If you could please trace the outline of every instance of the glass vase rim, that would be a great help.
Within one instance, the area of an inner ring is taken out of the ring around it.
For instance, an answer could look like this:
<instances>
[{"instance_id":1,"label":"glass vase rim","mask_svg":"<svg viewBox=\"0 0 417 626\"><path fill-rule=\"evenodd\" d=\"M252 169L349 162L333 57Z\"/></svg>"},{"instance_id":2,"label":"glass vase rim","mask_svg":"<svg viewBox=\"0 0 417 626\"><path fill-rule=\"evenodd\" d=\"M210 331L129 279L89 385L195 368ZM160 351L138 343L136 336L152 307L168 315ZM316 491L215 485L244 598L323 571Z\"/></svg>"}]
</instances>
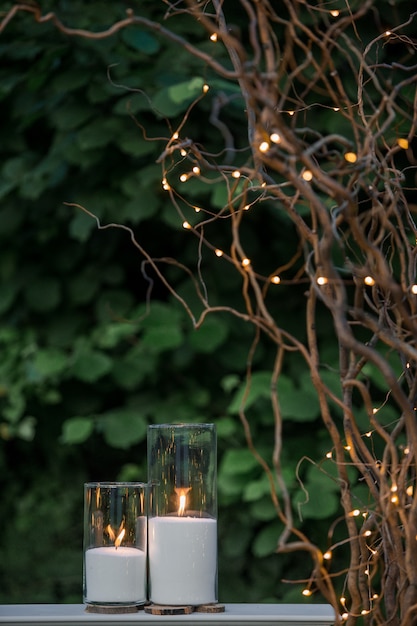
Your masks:
<instances>
[{"instance_id":1,"label":"glass vase rim","mask_svg":"<svg viewBox=\"0 0 417 626\"><path fill-rule=\"evenodd\" d=\"M192 423L172 423L154 424L148 425L148 429L181 429L190 428L195 429L200 428L215 428L215 423Z\"/></svg>"},{"instance_id":2,"label":"glass vase rim","mask_svg":"<svg viewBox=\"0 0 417 626\"><path fill-rule=\"evenodd\" d=\"M84 483L84 487L87 488L99 487L106 488L129 487L147 487L148 483L143 481L89 481Z\"/></svg>"}]
</instances>

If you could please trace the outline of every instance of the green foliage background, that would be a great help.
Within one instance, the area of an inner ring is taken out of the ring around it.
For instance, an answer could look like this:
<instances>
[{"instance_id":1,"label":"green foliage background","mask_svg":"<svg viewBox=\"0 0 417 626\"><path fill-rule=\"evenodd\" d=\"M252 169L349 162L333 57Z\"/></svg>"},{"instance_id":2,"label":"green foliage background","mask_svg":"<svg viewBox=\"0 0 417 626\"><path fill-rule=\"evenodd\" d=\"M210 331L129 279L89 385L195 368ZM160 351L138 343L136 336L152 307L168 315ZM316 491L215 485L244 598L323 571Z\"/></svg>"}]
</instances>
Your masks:
<instances>
[{"instance_id":1,"label":"green foliage background","mask_svg":"<svg viewBox=\"0 0 417 626\"><path fill-rule=\"evenodd\" d=\"M127 232L119 229L98 230L95 220L65 202L82 204L105 224L113 222L132 226L139 242L154 257L174 257L196 270L198 241L182 228L182 220L161 187L161 171L157 159L164 143L157 138L168 138L207 79L214 94L237 88L213 77L203 64L154 34L134 26L98 42L59 34L50 23L36 24L31 14L19 14L0 35L0 110L1 116L0 169L0 473L1 493L0 602L81 602L83 482L90 480L141 480L146 478L146 424L170 421L213 421L217 424L219 444L219 590L221 601L302 601L299 585L284 585L281 580L308 577L309 565L301 558L274 554L280 527L271 502L267 480L247 448L238 415L248 352L255 330L231 315L209 316L200 331L194 331L185 311L143 263ZM322 472L307 461L299 469L310 498L296 479L297 463L304 455L321 464L328 446L308 373L295 355L279 385L285 421L284 471L295 503L302 510L301 524L324 549L325 530L338 511L337 485L331 478L331 465ZM249 254L267 267L275 266L292 256L296 240L292 228L275 207L268 205L248 216L244 234ZM255 355L255 369L248 410L256 447L270 464L274 425L268 401L271 348L262 341ZM100 30L125 16L125 2L60 2L43 5L43 12L53 8L67 25ZM242 310L240 278L211 252L203 252L203 272L211 304L226 304ZM270 297L271 310L302 340L304 336L303 285L277 288ZM206 121L210 105L206 99L189 116L186 133L216 152L216 139ZM216 56L224 54L186 16L167 25ZM197 314L200 307L186 274L168 264L163 271ZM245 117L239 99L224 112L238 147L245 142ZM219 208L224 200L221 186L202 187L196 182L189 189L198 203ZM318 330L322 343L328 341L328 364L337 363L337 351L332 342L331 327L324 311L322 324ZM141 3L141 14L160 21L165 11L161 2ZM227 233L215 229L209 234L219 247L228 247ZM146 295L153 282L150 303Z\"/></svg>"}]
</instances>

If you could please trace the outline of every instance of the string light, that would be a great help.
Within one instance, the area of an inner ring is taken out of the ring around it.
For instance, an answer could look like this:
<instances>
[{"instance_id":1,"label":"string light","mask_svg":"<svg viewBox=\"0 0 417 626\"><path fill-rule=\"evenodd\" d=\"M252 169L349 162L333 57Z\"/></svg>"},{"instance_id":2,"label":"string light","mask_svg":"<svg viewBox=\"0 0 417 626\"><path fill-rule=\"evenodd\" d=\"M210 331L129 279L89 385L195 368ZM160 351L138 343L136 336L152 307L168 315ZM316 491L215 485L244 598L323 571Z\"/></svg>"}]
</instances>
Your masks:
<instances>
[{"instance_id":1,"label":"string light","mask_svg":"<svg viewBox=\"0 0 417 626\"><path fill-rule=\"evenodd\" d=\"M243 210L248 211L250 209L250 205L248 204L244 206L243 209Z\"/></svg>"},{"instance_id":2,"label":"string light","mask_svg":"<svg viewBox=\"0 0 417 626\"><path fill-rule=\"evenodd\" d=\"M179 178L181 182L186 182L188 180L189 176L188 174L184 173L179 177Z\"/></svg>"},{"instance_id":3,"label":"string light","mask_svg":"<svg viewBox=\"0 0 417 626\"><path fill-rule=\"evenodd\" d=\"M191 225L188 223L190 222L184 221L182 225L184 229L191 229Z\"/></svg>"},{"instance_id":4,"label":"string light","mask_svg":"<svg viewBox=\"0 0 417 626\"><path fill-rule=\"evenodd\" d=\"M340 15L340 11L338 10L334 10L330 11L331 16L334 17L338 17Z\"/></svg>"},{"instance_id":5,"label":"string light","mask_svg":"<svg viewBox=\"0 0 417 626\"><path fill-rule=\"evenodd\" d=\"M333 111L336 112L340 111L340 108L339 107L335 107L334 106Z\"/></svg>"},{"instance_id":6,"label":"string light","mask_svg":"<svg viewBox=\"0 0 417 626\"><path fill-rule=\"evenodd\" d=\"M259 146L259 151L263 153L267 152L269 150L270 146L270 145L267 141L263 141Z\"/></svg>"},{"instance_id":7,"label":"string light","mask_svg":"<svg viewBox=\"0 0 417 626\"><path fill-rule=\"evenodd\" d=\"M397 140L397 144L403 149L407 150L409 146L409 143L407 139L402 138L398 138Z\"/></svg>"},{"instance_id":8,"label":"string light","mask_svg":"<svg viewBox=\"0 0 417 626\"><path fill-rule=\"evenodd\" d=\"M236 171L233 171L231 175L232 175L232 177L236 179L240 178L241 174L242 173L238 170L234 170Z\"/></svg>"},{"instance_id":9,"label":"string light","mask_svg":"<svg viewBox=\"0 0 417 626\"><path fill-rule=\"evenodd\" d=\"M327 278L323 276L319 276L317 279L317 284L320 285L324 285L328 283L328 279Z\"/></svg>"},{"instance_id":10,"label":"string light","mask_svg":"<svg viewBox=\"0 0 417 626\"><path fill-rule=\"evenodd\" d=\"M375 285L375 281L373 277L368 275L364 277L364 282L367 286L371 286Z\"/></svg>"},{"instance_id":11,"label":"string light","mask_svg":"<svg viewBox=\"0 0 417 626\"><path fill-rule=\"evenodd\" d=\"M385 35L388 36L390 36L392 34L391 31L387 30L386 32L385 30Z\"/></svg>"},{"instance_id":12,"label":"string light","mask_svg":"<svg viewBox=\"0 0 417 626\"><path fill-rule=\"evenodd\" d=\"M201 211L201 208L197 206L193 206L195 212L198 213Z\"/></svg>"},{"instance_id":13,"label":"string light","mask_svg":"<svg viewBox=\"0 0 417 626\"><path fill-rule=\"evenodd\" d=\"M327 551L323 554L323 558L326 560L331 560L332 556L332 555L331 551Z\"/></svg>"},{"instance_id":14,"label":"string light","mask_svg":"<svg viewBox=\"0 0 417 626\"><path fill-rule=\"evenodd\" d=\"M203 93L207 93L208 92L210 88L208 84L204 84L202 88Z\"/></svg>"},{"instance_id":15,"label":"string light","mask_svg":"<svg viewBox=\"0 0 417 626\"><path fill-rule=\"evenodd\" d=\"M195 175L199 175L200 173L200 168L198 166L194 166L192 169L192 170Z\"/></svg>"},{"instance_id":16,"label":"string light","mask_svg":"<svg viewBox=\"0 0 417 626\"><path fill-rule=\"evenodd\" d=\"M366 434L365 432L365 436L369 438L372 436L372 431L368 431Z\"/></svg>"},{"instance_id":17,"label":"string light","mask_svg":"<svg viewBox=\"0 0 417 626\"><path fill-rule=\"evenodd\" d=\"M210 36L210 40L213 42L217 42L218 38L218 37L217 33L212 33Z\"/></svg>"},{"instance_id":18,"label":"string light","mask_svg":"<svg viewBox=\"0 0 417 626\"><path fill-rule=\"evenodd\" d=\"M290 110L286 112L291 116L292 116L296 113L295 112L294 110Z\"/></svg>"},{"instance_id":19,"label":"string light","mask_svg":"<svg viewBox=\"0 0 417 626\"><path fill-rule=\"evenodd\" d=\"M172 140L176 140L180 137L179 136L178 132L174 132L171 138L171 142Z\"/></svg>"},{"instance_id":20,"label":"string light","mask_svg":"<svg viewBox=\"0 0 417 626\"><path fill-rule=\"evenodd\" d=\"M357 160L357 154L353 152L346 152L344 155L345 160L350 163L355 163Z\"/></svg>"},{"instance_id":21,"label":"string light","mask_svg":"<svg viewBox=\"0 0 417 626\"><path fill-rule=\"evenodd\" d=\"M408 488L407 486L406 493L408 496L412 496L414 491L413 486L414 485L410 485Z\"/></svg>"},{"instance_id":22,"label":"string light","mask_svg":"<svg viewBox=\"0 0 417 626\"><path fill-rule=\"evenodd\" d=\"M332 457L332 451L330 451L326 453L326 458L331 459Z\"/></svg>"},{"instance_id":23,"label":"string light","mask_svg":"<svg viewBox=\"0 0 417 626\"><path fill-rule=\"evenodd\" d=\"M275 275L271 277L270 282L277 285L280 284L281 280L281 278L277 275Z\"/></svg>"},{"instance_id":24,"label":"string light","mask_svg":"<svg viewBox=\"0 0 417 626\"><path fill-rule=\"evenodd\" d=\"M302 595L303 595L307 597L311 596L312 595L312 591L310 589L306 588L304 590L303 588Z\"/></svg>"},{"instance_id":25,"label":"string light","mask_svg":"<svg viewBox=\"0 0 417 626\"><path fill-rule=\"evenodd\" d=\"M224 253L221 249L217 248L216 250L215 248L215 253L217 257L222 257Z\"/></svg>"},{"instance_id":26,"label":"string light","mask_svg":"<svg viewBox=\"0 0 417 626\"><path fill-rule=\"evenodd\" d=\"M311 171L309 170L305 170L302 174L302 178L306 181L308 182L312 180L313 179L313 175Z\"/></svg>"},{"instance_id":27,"label":"string light","mask_svg":"<svg viewBox=\"0 0 417 626\"><path fill-rule=\"evenodd\" d=\"M250 259L248 258L244 258L241 263L243 267L248 267L251 263Z\"/></svg>"},{"instance_id":28,"label":"string light","mask_svg":"<svg viewBox=\"0 0 417 626\"><path fill-rule=\"evenodd\" d=\"M279 134L280 133L275 132L270 135L270 141L277 144L281 142L281 138Z\"/></svg>"},{"instance_id":29,"label":"string light","mask_svg":"<svg viewBox=\"0 0 417 626\"><path fill-rule=\"evenodd\" d=\"M181 156L185 157L187 154L186 150L185 149L181 149L180 152Z\"/></svg>"},{"instance_id":30,"label":"string light","mask_svg":"<svg viewBox=\"0 0 417 626\"><path fill-rule=\"evenodd\" d=\"M363 534L364 537L369 537L372 533L372 531L370 530L366 530Z\"/></svg>"},{"instance_id":31,"label":"string light","mask_svg":"<svg viewBox=\"0 0 417 626\"><path fill-rule=\"evenodd\" d=\"M351 450L351 446L350 445L346 445L345 447L344 445L344 449L347 451L350 451Z\"/></svg>"},{"instance_id":32,"label":"string light","mask_svg":"<svg viewBox=\"0 0 417 626\"><path fill-rule=\"evenodd\" d=\"M164 190L170 190L171 188L166 178L163 178L162 182L162 186Z\"/></svg>"},{"instance_id":33,"label":"string light","mask_svg":"<svg viewBox=\"0 0 417 626\"><path fill-rule=\"evenodd\" d=\"M411 287L411 291L413 294L417 294L417 284L413 284Z\"/></svg>"},{"instance_id":34,"label":"string light","mask_svg":"<svg viewBox=\"0 0 417 626\"><path fill-rule=\"evenodd\" d=\"M360 511L359 509L355 509L353 510L349 513L349 517L356 517L360 515Z\"/></svg>"}]
</instances>

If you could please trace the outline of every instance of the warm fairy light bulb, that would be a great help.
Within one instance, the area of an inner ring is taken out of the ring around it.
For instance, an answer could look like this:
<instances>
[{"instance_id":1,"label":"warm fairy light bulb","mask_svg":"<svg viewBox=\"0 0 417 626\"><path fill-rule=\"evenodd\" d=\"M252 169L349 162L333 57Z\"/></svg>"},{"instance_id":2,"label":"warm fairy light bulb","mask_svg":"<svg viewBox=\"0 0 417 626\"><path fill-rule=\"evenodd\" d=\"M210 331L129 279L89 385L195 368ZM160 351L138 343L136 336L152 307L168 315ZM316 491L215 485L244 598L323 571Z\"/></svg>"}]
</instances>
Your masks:
<instances>
[{"instance_id":1,"label":"warm fairy light bulb","mask_svg":"<svg viewBox=\"0 0 417 626\"><path fill-rule=\"evenodd\" d=\"M327 551L323 554L323 558L326 560L330 560L332 558L332 554L331 551Z\"/></svg>"},{"instance_id":2,"label":"warm fairy light bulb","mask_svg":"<svg viewBox=\"0 0 417 626\"><path fill-rule=\"evenodd\" d=\"M320 285L324 285L328 283L328 279L327 278L323 276L319 276L317 279L317 284Z\"/></svg>"},{"instance_id":3,"label":"warm fairy light bulb","mask_svg":"<svg viewBox=\"0 0 417 626\"><path fill-rule=\"evenodd\" d=\"M365 436L369 438L372 436L372 431L368 431L366 434L365 432Z\"/></svg>"},{"instance_id":4,"label":"warm fairy light bulb","mask_svg":"<svg viewBox=\"0 0 417 626\"><path fill-rule=\"evenodd\" d=\"M224 253L222 250L217 248L216 250L215 248L215 253L217 257L222 257Z\"/></svg>"},{"instance_id":5,"label":"warm fairy light bulb","mask_svg":"<svg viewBox=\"0 0 417 626\"><path fill-rule=\"evenodd\" d=\"M240 178L241 174L242 173L238 170L236 170L232 172L232 177L237 179Z\"/></svg>"},{"instance_id":6,"label":"warm fairy light bulb","mask_svg":"<svg viewBox=\"0 0 417 626\"><path fill-rule=\"evenodd\" d=\"M331 459L332 457L332 451L330 451L326 453L326 458Z\"/></svg>"},{"instance_id":7,"label":"warm fairy light bulb","mask_svg":"<svg viewBox=\"0 0 417 626\"><path fill-rule=\"evenodd\" d=\"M243 210L248 211L250 209L250 205L248 204L244 206L243 209Z\"/></svg>"},{"instance_id":8,"label":"warm fairy light bulb","mask_svg":"<svg viewBox=\"0 0 417 626\"><path fill-rule=\"evenodd\" d=\"M193 206L195 212L198 213L201 211L201 208L197 206Z\"/></svg>"},{"instance_id":9,"label":"warm fairy light bulb","mask_svg":"<svg viewBox=\"0 0 417 626\"><path fill-rule=\"evenodd\" d=\"M281 138L279 134L280 133L275 132L270 135L270 141L277 144L281 142Z\"/></svg>"},{"instance_id":10,"label":"warm fairy light bulb","mask_svg":"<svg viewBox=\"0 0 417 626\"><path fill-rule=\"evenodd\" d=\"M369 537L372 533L372 531L368 530L367 530L363 533L364 537Z\"/></svg>"},{"instance_id":11,"label":"warm fairy light bulb","mask_svg":"<svg viewBox=\"0 0 417 626\"><path fill-rule=\"evenodd\" d=\"M162 182L162 186L164 190L170 190L170 186L166 178L163 178Z\"/></svg>"},{"instance_id":12,"label":"warm fairy light bulb","mask_svg":"<svg viewBox=\"0 0 417 626\"><path fill-rule=\"evenodd\" d=\"M356 509L352 510L349 514L350 517L356 517L360 515L360 511L359 509Z\"/></svg>"},{"instance_id":13,"label":"warm fairy light bulb","mask_svg":"<svg viewBox=\"0 0 417 626\"><path fill-rule=\"evenodd\" d=\"M417 294L417 284L413 284L411 287L411 291L413 294Z\"/></svg>"},{"instance_id":14,"label":"warm fairy light bulb","mask_svg":"<svg viewBox=\"0 0 417 626\"><path fill-rule=\"evenodd\" d=\"M210 88L208 84L204 84L202 88L203 93L207 93L208 92Z\"/></svg>"},{"instance_id":15,"label":"warm fairy light bulb","mask_svg":"<svg viewBox=\"0 0 417 626\"><path fill-rule=\"evenodd\" d=\"M361 611L361 615L366 615L370 613L370 611L366 609L364 609ZM368 573L369 575L369 572Z\"/></svg>"},{"instance_id":16,"label":"warm fairy light bulb","mask_svg":"<svg viewBox=\"0 0 417 626\"><path fill-rule=\"evenodd\" d=\"M412 496L414 491L413 486L414 485L410 485L408 488L407 486L406 493L408 496Z\"/></svg>"},{"instance_id":17,"label":"warm fairy light bulb","mask_svg":"<svg viewBox=\"0 0 417 626\"><path fill-rule=\"evenodd\" d=\"M396 504L398 504L399 500L398 495L397 496L396 494L391 497L391 503Z\"/></svg>"},{"instance_id":18,"label":"warm fairy light bulb","mask_svg":"<svg viewBox=\"0 0 417 626\"><path fill-rule=\"evenodd\" d=\"M218 38L218 37L217 33L212 33L210 36L210 40L213 42L217 42Z\"/></svg>"},{"instance_id":19,"label":"warm fairy light bulb","mask_svg":"<svg viewBox=\"0 0 417 626\"><path fill-rule=\"evenodd\" d=\"M295 112L294 110L290 110L286 112L291 116L292 116L296 113Z\"/></svg>"},{"instance_id":20,"label":"warm fairy light bulb","mask_svg":"<svg viewBox=\"0 0 417 626\"><path fill-rule=\"evenodd\" d=\"M330 11L331 16L334 17L338 17L340 15L340 11L338 10L334 10Z\"/></svg>"},{"instance_id":21,"label":"warm fairy light bulb","mask_svg":"<svg viewBox=\"0 0 417 626\"><path fill-rule=\"evenodd\" d=\"M375 415L379 410L379 409L374 407L372 410L372 413Z\"/></svg>"},{"instance_id":22,"label":"warm fairy light bulb","mask_svg":"<svg viewBox=\"0 0 417 626\"><path fill-rule=\"evenodd\" d=\"M407 150L409 146L409 143L407 139L402 138L398 138L397 140L397 144L403 149Z\"/></svg>"},{"instance_id":23,"label":"warm fairy light bulb","mask_svg":"<svg viewBox=\"0 0 417 626\"><path fill-rule=\"evenodd\" d=\"M386 32L385 30L385 35L388 36L390 36L392 34L391 31L387 30Z\"/></svg>"},{"instance_id":24,"label":"warm fairy light bulb","mask_svg":"<svg viewBox=\"0 0 417 626\"><path fill-rule=\"evenodd\" d=\"M391 493L392 491L394 493L398 491L398 486L395 484L394 483L391 487Z\"/></svg>"},{"instance_id":25,"label":"warm fairy light bulb","mask_svg":"<svg viewBox=\"0 0 417 626\"><path fill-rule=\"evenodd\" d=\"M247 267L249 266L251 262L249 258L244 258L241 263L243 267Z\"/></svg>"},{"instance_id":26,"label":"warm fairy light bulb","mask_svg":"<svg viewBox=\"0 0 417 626\"><path fill-rule=\"evenodd\" d=\"M312 591L310 589L306 588L307 589L303 589L302 594L303 595L307 597L311 596L312 595Z\"/></svg>"},{"instance_id":27,"label":"warm fairy light bulb","mask_svg":"<svg viewBox=\"0 0 417 626\"><path fill-rule=\"evenodd\" d=\"M178 132L174 132L171 138L173 140L179 139L178 138L179 136Z\"/></svg>"},{"instance_id":28,"label":"warm fairy light bulb","mask_svg":"<svg viewBox=\"0 0 417 626\"><path fill-rule=\"evenodd\" d=\"M259 151L264 153L268 151L270 147L270 145L267 141L263 141L259 146Z\"/></svg>"},{"instance_id":29,"label":"warm fairy light bulb","mask_svg":"<svg viewBox=\"0 0 417 626\"><path fill-rule=\"evenodd\" d=\"M364 277L364 282L367 286L371 286L375 285L375 281L373 277L368 275Z\"/></svg>"},{"instance_id":30,"label":"warm fairy light bulb","mask_svg":"<svg viewBox=\"0 0 417 626\"><path fill-rule=\"evenodd\" d=\"M188 223L190 222L184 221L182 225L184 229L191 229L191 225Z\"/></svg>"},{"instance_id":31,"label":"warm fairy light bulb","mask_svg":"<svg viewBox=\"0 0 417 626\"><path fill-rule=\"evenodd\" d=\"M345 160L350 163L355 163L357 160L357 154L353 152L346 152L344 155Z\"/></svg>"},{"instance_id":32,"label":"warm fairy light bulb","mask_svg":"<svg viewBox=\"0 0 417 626\"><path fill-rule=\"evenodd\" d=\"M340 596L340 604L343 606L345 606L346 602L346 598L342 596L341 598Z\"/></svg>"},{"instance_id":33,"label":"warm fairy light bulb","mask_svg":"<svg viewBox=\"0 0 417 626\"><path fill-rule=\"evenodd\" d=\"M200 168L198 166L194 166L192 169L192 170L195 175L199 175L200 173Z\"/></svg>"},{"instance_id":34,"label":"warm fairy light bulb","mask_svg":"<svg viewBox=\"0 0 417 626\"><path fill-rule=\"evenodd\" d=\"M344 445L344 449L347 451L350 451L351 450L351 446L350 445L346 445L345 447Z\"/></svg>"},{"instance_id":35,"label":"warm fairy light bulb","mask_svg":"<svg viewBox=\"0 0 417 626\"><path fill-rule=\"evenodd\" d=\"M311 171L309 170L305 170L302 174L302 178L306 181L308 182L312 180L313 179L313 175Z\"/></svg>"},{"instance_id":36,"label":"warm fairy light bulb","mask_svg":"<svg viewBox=\"0 0 417 626\"><path fill-rule=\"evenodd\" d=\"M186 182L188 180L189 176L188 174L184 173L179 177L181 182Z\"/></svg>"},{"instance_id":37,"label":"warm fairy light bulb","mask_svg":"<svg viewBox=\"0 0 417 626\"><path fill-rule=\"evenodd\" d=\"M187 155L187 151L185 149L181 149L180 152L181 156L185 157Z\"/></svg>"},{"instance_id":38,"label":"warm fairy light bulb","mask_svg":"<svg viewBox=\"0 0 417 626\"><path fill-rule=\"evenodd\" d=\"M408 455L410 451L409 448L410 447L405 447L403 451L404 455Z\"/></svg>"},{"instance_id":39,"label":"warm fairy light bulb","mask_svg":"<svg viewBox=\"0 0 417 626\"><path fill-rule=\"evenodd\" d=\"M335 107L334 106L333 111L336 112L340 111L340 108L339 107Z\"/></svg>"},{"instance_id":40,"label":"warm fairy light bulb","mask_svg":"<svg viewBox=\"0 0 417 626\"><path fill-rule=\"evenodd\" d=\"M277 275L275 275L271 277L270 282L277 285L278 284L280 284L281 280L279 276Z\"/></svg>"}]
</instances>

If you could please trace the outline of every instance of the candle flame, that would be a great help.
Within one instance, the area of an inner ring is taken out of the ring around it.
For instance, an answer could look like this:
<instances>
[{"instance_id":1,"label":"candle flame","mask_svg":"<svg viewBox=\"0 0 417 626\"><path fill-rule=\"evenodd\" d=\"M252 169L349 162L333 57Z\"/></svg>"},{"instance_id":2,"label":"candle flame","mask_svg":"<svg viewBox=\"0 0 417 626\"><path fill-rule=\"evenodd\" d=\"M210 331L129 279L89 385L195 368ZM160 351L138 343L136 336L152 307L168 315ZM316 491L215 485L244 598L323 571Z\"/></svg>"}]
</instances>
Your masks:
<instances>
[{"instance_id":1,"label":"candle flame","mask_svg":"<svg viewBox=\"0 0 417 626\"><path fill-rule=\"evenodd\" d=\"M184 516L187 502L187 495L190 490L191 490L191 486L187 488L175 488L175 491L178 496L178 515L180 516Z\"/></svg>"},{"instance_id":2,"label":"candle flame","mask_svg":"<svg viewBox=\"0 0 417 626\"><path fill-rule=\"evenodd\" d=\"M114 542L114 545L116 549L120 546L125 534L124 522L122 520L122 522L119 528L117 536L110 524L105 529L111 541Z\"/></svg>"},{"instance_id":3,"label":"candle flame","mask_svg":"<svg viewBox=\"0 0 417 626\"><path fill-rule=\"evenodd\" d=\"M115 540L115 546L116 548L119 547L122 541L125 534L125 529L123 528Z\"/></svg>"}]
</instances>

